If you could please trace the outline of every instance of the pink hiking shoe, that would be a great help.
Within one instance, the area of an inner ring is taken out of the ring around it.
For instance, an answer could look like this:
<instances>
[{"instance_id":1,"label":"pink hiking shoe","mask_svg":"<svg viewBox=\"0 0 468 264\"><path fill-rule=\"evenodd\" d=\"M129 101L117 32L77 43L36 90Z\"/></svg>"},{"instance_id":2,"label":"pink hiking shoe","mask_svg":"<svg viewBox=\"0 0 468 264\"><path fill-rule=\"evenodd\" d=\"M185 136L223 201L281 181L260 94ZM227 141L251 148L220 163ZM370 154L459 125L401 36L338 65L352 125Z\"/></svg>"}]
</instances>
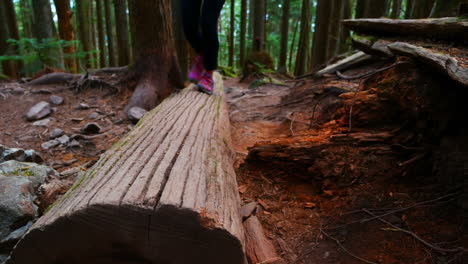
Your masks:
<instances>
[{"instance_id":1,"label":"pink hiking shoe","mask_svg":"<svg viewBox=\"0 0 468 264\"><path fill-rule=\"evenodd\" d=\"M208 72L205 72L202 77L200 81L197 84L198 90L209 95L212 95L213 93L214 86L214 82L212 73Z\"/></svg>"},{"instance_id":2,"label":"pink hiking shoe","mask_svg":"<svg viewBox=\"0 0 468 264\"><path fill-rule=\"evenodd\" d=\"M195 57L191 70L189 74L189 78L190 82L196 83L200 80L201 80L205 71L204 69L203 62L203 57L200 55L199 55Z\"/></svg>"}]
</instances>

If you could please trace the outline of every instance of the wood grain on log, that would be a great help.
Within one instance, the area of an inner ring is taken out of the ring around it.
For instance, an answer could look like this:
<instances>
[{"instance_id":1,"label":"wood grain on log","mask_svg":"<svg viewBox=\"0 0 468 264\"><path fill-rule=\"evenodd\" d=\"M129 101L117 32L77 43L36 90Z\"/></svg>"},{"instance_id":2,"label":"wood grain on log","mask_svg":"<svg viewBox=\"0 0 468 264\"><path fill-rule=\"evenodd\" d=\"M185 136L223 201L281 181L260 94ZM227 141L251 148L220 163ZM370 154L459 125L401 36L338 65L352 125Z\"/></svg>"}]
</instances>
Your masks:
<instances>
[{"instance_id":1,"label":"wood grain on log","mask_svg":"<svg viewBox=\"0 0 468 264\"><path fill-rule=\"evenodd\" d=\"M400 20L388 19L352 19L343 21L344 25L355 32L367 34L387 36L400 36L423 37L429 37L437 39L461 41L468 41L468 19L455 18L419 19Z\"/></svg>"},{"instance_id":2,"label":"wood grain on log","mask_svg":"<svg viewBox=\"0 0 468 264\"><path fill-rule=\"evenodd\" d=\"M251 216L244 222L244 226L246 235L246 252L249 263L254 264L262 263L277 264L283 264L285 263L283 259L279 257L277 252L275 248L268 238L265 236L262 225L256 216Z\"/></svg>"},{"instance_id":3,"label":"wood grain on log","mask_svg":"<svg viewBox=\"0 0 468 264\"><path fill-rule=\"evenodd\" d=\"M7 263L117 263L243 263L243 242L244 232L239 211L240 202L235 174L233 166L229 121L224 101L221 77L217 74L215 95L211 96L187 89L169 98L145 117L130 133L102 156L98 163L85 174L68 193L39 220L16 247Z\"/></svg>"}]
</instances>

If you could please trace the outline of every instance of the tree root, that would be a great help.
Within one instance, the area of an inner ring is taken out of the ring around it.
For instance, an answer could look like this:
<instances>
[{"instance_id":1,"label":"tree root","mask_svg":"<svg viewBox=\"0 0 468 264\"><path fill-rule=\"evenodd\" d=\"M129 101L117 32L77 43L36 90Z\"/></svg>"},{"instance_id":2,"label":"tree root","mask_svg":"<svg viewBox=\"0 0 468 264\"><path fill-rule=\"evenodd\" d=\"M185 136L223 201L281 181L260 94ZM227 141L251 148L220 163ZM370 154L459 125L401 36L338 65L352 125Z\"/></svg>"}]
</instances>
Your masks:
<instances>
[{"instance_id":1,"label":"tree root","mask_svg":"<svg viewBox=\"0 0 468 264\"><path fill-rule=\"evenodd\" d=\"M399 62L398 62L386 67L361 74L356 75L352 76L348 76L343 74L339 71L336 72L337 76L342 79L347 80L351 80L363 78L367 78L372 76L376 74L390 69L402 64L408 64L411 62L407 61L401 61Z\"/></svg>"}]
</instances>

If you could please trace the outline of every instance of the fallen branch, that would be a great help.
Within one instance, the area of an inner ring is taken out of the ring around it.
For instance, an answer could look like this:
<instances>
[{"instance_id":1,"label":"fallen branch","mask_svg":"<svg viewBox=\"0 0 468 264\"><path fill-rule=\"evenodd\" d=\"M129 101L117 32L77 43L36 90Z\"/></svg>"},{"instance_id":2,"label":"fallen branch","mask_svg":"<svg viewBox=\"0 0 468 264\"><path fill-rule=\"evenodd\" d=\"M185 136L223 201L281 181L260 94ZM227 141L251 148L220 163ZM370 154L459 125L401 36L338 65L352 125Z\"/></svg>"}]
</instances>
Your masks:
<instances>
[{"instance_id":1,"label":"fallen branch","mask_svg":"<svg viewBox=\"0 0 468 264\"><path fill-rule=\"evenodd\" d=\"M404 64L408 64L411 62L407 61L401 61L380 69L378 69L368 72L352 76L345 75L338 71L336 73L339 78L347 80L352 80L356 79L365 78L372 76L378 73L383 72L387 70L391 69L399 65Z\"/></svg>"}]
</instances>

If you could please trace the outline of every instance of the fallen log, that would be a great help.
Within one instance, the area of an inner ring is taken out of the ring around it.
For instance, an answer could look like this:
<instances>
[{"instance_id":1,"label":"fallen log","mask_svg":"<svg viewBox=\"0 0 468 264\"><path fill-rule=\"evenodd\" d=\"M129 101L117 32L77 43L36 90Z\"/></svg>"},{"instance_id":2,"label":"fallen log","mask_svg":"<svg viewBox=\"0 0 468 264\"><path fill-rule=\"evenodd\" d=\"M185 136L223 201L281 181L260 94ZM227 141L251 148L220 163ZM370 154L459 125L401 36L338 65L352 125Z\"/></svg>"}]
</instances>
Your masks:
<instances>
[{"instance_id":1,"label":"fallen log","mask_svg":"<svg viewBox=\"0 0 468 264\"><path fill-rule=\"evenodd\" d=\"M363 52L358 52L337 62L333 64L328 66L321 70L315 73L313 77L318 78L326 74L335 73L335 72L347 69L362 63L371 59L371 56L366 54Z\"/></svg>"},{"instance_id":2,"label":"fallen log","mask_svg":"<svg viewBox=\"0 0 468 264\"><path fill-rule=\"evenodd\" d=\"M249 263L254 264L260 264L258 263L267 264L285 264L284 260L279 256L275 248L269 239L265 236L262 225L256 216L251 216L244 222L244 226L246 235L246 253Z\"/></svg>"},{"instance_id":3,"label":"fallen log","mask_svg":"<svg viewBox=\"0 0 468 264\"><path fill-rule=\"evenodd\" d=\"M440 39L445 40L460 41L464 42L468 40L468 19L463 19L455 17L450 18L422 19L397 20L391 19L355 19L343 20L343 24L348 28L358 33L368 34L382 36L405 36Z\"/></svg>"},{"instance_id":4,"label":"fallen log","mask_svg":"<svg viewBox=\"0 0 468 264\"><path fill-rule=\"evenodd\" d=\"M187 89L172 96L151 112L125 137L103 155L99 161L42 217L38 220L16 247L7 263L11 264L80 263L224 263L240 264L244 262L243 246L244 232L239 211L240 200L233 165L229 121L223 97L222 79L217 73L215 95L211 96Z\"/></svg>"}]
</instances>

